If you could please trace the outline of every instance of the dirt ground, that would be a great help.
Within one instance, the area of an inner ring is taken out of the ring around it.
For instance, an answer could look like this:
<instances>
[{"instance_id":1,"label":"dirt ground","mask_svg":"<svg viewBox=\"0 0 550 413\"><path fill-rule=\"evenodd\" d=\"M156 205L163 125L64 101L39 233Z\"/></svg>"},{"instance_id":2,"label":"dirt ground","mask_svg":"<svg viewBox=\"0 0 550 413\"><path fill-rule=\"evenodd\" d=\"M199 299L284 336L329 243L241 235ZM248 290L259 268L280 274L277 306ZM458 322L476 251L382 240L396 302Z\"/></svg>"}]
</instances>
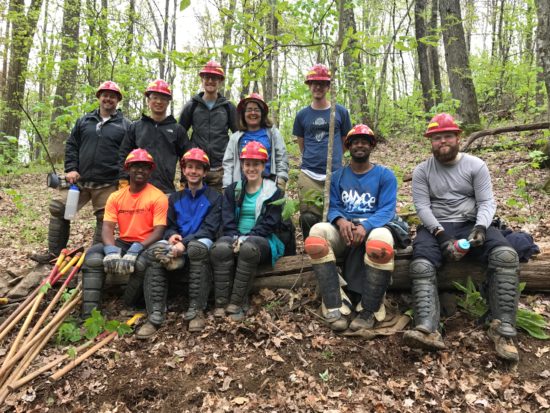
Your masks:
<instances>
[{"instance_id":1,"label":"dirt ground","mask_svg":"<svg viewBox=\"0 0 550 413\"><path fill-rule=\"evenodd\" d=\"M216 320L209 314L205 331L200 334L189 333L181 316L185 306L181 298L171 298L167 322L152 341L141 342L131 335L119 338L57 382L51 382L43 375L9 396L0 411L37 412L456 412L550 412L550 341L537 340L520 331L518 337L521 361L515 365L497 359L484 328L461 311L444 320L446 351L426 353L403 346L401 334L371 340L338 336L322 324L315 312L319 304L310 289L263 291L253 296L251 310L243 323ZM528 167L509 170L528 162L527 152L537 135L521 137L485 139L483 146L492 150L478 150L474 153L486 160L491 170L499 214L514 228L528 230L543 249L550 246L549 196L539 190L549 173ZM48 220L47 203L53 192L45 189L42 175L27 174L10 180L13 193L0 192L0 269L18 276L33 268L33 263L26 257L29 252L43 248ZM400 143L396 140L379 146L373 156L373 161L393 167L400 178L410 173L416 164L428 154L423 141ZM85 244L92 234L93 216L86 208L73 228L71 242L75 245ZM522 295L521 304L550 318L550 294ZM105 307L108 316L123 321L130 317L117 297L117 290L109 290ZM399 206L404 212L410 204L410 181L400 185ZM388 299L398 303L402 312L409 308L407 294L391 293ZM44 362L66 351L52 343L39 361ZM525 190L519 196L516 192L521 177L526 179ZM7 340L0 343L0 357L5 354ZM396 160L395 153L404 153Z\"/></svg>"}]
</instances>

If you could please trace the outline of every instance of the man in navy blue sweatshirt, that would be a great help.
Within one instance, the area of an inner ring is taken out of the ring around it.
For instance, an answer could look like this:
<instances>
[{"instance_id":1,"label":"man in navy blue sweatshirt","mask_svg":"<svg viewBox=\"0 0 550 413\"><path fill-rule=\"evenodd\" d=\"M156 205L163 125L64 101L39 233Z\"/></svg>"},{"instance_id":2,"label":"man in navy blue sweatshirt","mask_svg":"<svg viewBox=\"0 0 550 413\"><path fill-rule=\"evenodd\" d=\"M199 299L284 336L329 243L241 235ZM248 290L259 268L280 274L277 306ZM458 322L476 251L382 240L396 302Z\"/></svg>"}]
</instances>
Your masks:
<instances>
[{"instance_id":1,"label":"man in navy blue sweatshirt","mask_svg":"<svg viewBox=\"0 0 550 413\"><path fill-rule=\"evenodd\" d=\"M323 316L330 328L336 331L342 331L348 329L356 330L373 328L382 305L385 292L391 280L391 272L394 267L394 240L389 228L385 227L395 216L397 185L397 181L391 169L369 162L370 155L376 144L376 139L371 129L365 125L356 125L347 135L344 142L345 148L350 150L351 164L334 172L332 176L328 217L328 222L315 224L305 242L305 250L311 258L312 266L318 282L323 302L322 307ZM336 265L336 257L345 259L344 277L349 298L341 288ZM359 314L350 324L347 316L351 314L353 305Z\"/></svg>"}]
</instances>

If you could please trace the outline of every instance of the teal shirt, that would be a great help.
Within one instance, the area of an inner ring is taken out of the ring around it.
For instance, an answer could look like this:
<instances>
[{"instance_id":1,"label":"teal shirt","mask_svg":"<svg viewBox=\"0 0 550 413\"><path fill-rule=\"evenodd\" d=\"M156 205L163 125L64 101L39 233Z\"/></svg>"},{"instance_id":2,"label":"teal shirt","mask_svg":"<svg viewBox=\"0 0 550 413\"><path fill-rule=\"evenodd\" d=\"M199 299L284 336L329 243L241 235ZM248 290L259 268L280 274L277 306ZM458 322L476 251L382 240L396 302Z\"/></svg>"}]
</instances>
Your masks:
<instances>
[{"instance_id":1,"label":"teal shirt","mask_svg":"<svg viewBox=\"0 0 550 413\"><path fill-rule=\"evenodd\" d=\"M248 234L254 226L256 221L255 213L256 207L256 201L261 191L261 187L256 193L250 194L246 193L243 200L241 207L239 220L238 229L241 234Z\"/></svg>"}]
</instances>

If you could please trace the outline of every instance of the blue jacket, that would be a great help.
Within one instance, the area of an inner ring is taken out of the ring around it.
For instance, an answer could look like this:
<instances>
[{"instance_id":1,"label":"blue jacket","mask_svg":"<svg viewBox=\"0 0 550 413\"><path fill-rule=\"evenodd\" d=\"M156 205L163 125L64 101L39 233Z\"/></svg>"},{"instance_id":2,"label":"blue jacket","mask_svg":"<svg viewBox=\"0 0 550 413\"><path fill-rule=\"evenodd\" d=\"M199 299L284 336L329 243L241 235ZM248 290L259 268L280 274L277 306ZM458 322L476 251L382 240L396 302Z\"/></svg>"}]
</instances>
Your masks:
<instances>
[{"instance_id":1,"label":"blue jacket","mask_svg":"<svg viewBox=\"0 0 550 413\"><path fill-rule=\"evenodd\" d=\"M201 238L216 239L221 223L221 212L222 196L215 190L205 185L204 187L196 192L194 197L188 188L169 195L169 205L167 219L167 228L164 235L164 239L169 239L173 234L180 234L183 238L183 243L186 247L190 240L197 240Z\"/></svg>"},{"instance_id":2,"label":"blue jacket","mask_svg":"<svg viewBox=\"0 0 550 413\"><path fill-rule=\"evenodd\" d=\"M240 208L244 198L245 192L246 180L233 183L224 189L222 205L222 214L223 236L238 236L242 235L259 236L267 238L279 229L282 221L281 214L283 208L279 205L272 205L271 203L283 197L281 190L277 188L276 184L272 181L268 179L264 179L262 188L260 194L257 199L256 210L256 224L248 234L243 234L239 233L238 227ZM236 189L238 185L242 190ZM236 192L238 196L236 199Z\"/></svg>"}]
</instances>

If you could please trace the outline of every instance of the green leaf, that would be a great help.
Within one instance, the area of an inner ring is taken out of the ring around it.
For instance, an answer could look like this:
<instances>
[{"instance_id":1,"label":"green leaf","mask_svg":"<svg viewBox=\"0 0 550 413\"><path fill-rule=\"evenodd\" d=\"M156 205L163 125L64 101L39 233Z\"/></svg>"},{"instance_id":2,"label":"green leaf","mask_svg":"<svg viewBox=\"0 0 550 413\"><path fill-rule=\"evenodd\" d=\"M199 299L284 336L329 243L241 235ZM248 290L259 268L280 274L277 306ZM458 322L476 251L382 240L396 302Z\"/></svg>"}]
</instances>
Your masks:
<instances>
[{"instance_id":1,"label":"green leaf","mask_svg":"<svg viewBox=\"0 0 550 413\"><path fill-rule=\"evenodd\" d=\"M191 0L181 0L180 5L180 11L183 11L190 6L191 2Z\"/></svg>"},{"instance_id":2,"label":"green leaf","mask_svg":"<svg viewBox=\"0 0 550 413\"><path fill-rule=\"evenodd\" d=\"M40 288L39 292L43 294L46 294L51 287L51 284L48 282L47 282Z\"/></svg>"},{"instance_id":3,"label":"green leaf","mask_svg":"<svg viewBox=\"0 0 550 413\"><path fill-rule=\"evenodd\" d=\"M70 359L75 359L77 355L76 348L73 346L72 346L67 349L67 353Z\"/></svg>"}]
</instances>

